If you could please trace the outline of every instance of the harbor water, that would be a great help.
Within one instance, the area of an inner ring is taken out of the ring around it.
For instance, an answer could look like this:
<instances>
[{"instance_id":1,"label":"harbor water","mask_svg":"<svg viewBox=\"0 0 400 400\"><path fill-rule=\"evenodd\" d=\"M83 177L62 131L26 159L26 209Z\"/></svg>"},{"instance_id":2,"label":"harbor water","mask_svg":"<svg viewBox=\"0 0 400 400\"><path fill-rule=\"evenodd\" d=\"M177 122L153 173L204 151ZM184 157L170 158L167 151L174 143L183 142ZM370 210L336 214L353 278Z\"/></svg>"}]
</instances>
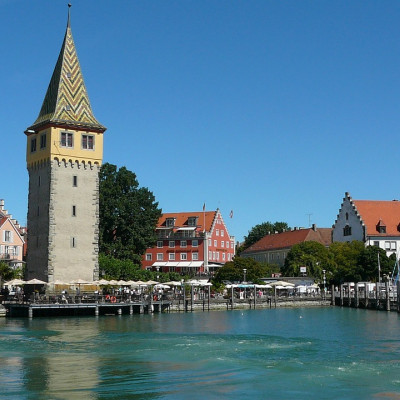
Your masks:
<instances>
[{"instance_id":1,"label":"harbor water","mask_svg":"<svg viewBox=\"0 0 400 400\"><path fill-rule=\"evenodd\" d=\"M10 399L260 399L370 399L400 398L400 314L336 307L316 308L278 309L112 316L70 318L0 319L0 399Z\"/></svg>"}]
</instances>

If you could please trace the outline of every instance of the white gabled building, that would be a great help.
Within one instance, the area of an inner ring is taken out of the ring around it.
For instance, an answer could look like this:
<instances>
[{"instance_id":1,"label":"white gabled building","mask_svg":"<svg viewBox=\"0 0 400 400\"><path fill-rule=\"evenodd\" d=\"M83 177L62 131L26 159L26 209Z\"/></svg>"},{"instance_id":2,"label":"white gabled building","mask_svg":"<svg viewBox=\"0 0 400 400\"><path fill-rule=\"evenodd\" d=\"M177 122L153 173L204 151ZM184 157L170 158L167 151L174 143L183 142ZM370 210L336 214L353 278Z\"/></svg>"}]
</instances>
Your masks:
<instances>
[{"instance_id":1,"label":"white gabled building","mask_svg":"<svg viewBox=\"0 0 400 400\"><path fill-rule=\"evenodd\" d=\"M395 200L391 201L371 200L355 200L351 198L350 194L346 192L338 215L333 227L332 240L340 242L363 241L366 246L371 245L378 246L386 250L388 256L397 252L400 248L400 201Z\"/></svg>"}]
</instances>

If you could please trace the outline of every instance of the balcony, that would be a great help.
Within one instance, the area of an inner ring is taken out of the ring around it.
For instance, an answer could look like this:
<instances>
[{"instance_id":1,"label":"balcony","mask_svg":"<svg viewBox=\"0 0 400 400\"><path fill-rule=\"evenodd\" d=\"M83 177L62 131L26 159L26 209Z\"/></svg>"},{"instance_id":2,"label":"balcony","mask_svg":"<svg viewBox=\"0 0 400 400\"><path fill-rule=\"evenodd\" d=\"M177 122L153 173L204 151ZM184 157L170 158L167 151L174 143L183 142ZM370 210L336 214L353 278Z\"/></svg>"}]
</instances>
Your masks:
<instances>
[{"instance_id":1,"label":"balcony","mask_svg":"<svg viewBox=\"0 0 400 400\"><path fill-rule=\"evenodd\" d=\"M18 256L13 254L1 253L0 254L0 260L6 260L4 261L13 260L18 260Z\"/></svg>"}]
</instances>

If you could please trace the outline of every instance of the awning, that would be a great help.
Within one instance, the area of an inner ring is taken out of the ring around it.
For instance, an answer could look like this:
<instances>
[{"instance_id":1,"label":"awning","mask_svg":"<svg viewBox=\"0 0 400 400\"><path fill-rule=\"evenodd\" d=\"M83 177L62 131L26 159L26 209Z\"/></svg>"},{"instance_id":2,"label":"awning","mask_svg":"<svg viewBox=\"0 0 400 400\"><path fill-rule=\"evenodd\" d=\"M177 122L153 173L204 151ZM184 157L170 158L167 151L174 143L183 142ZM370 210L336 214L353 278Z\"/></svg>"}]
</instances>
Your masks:
<instances>
[{"instance_id":1,"label":"awning","mask_svg":"<svg viewBox=\"0 0 400 400\"><path fill-rule=\"evenodd\" d=\"M176 230L180 231L192 231L196 230L196 227L181 227Z\"/></svg>"},{"instance_id":2,"label":"awning","mask_svg":"<svg viewBox=\"0 0 400 400\"><path fill-rule=\"evenodd\" d=\"M189 267L191 263L187 261L185 262L179 262L177 266L180 267Z\"/></svg>"},{"instance_id":3,"label":"awning","mask_svg":"<svg viewBox=\"0 0 400 400\"><path fill-rule=\"evenodd\" d=\"M162 262L158 261L158 262L153 263L151 267L177 267L196 268L200 267L203 265L203 261L195 261L189 262L191 261L171 262Z\"/></svg>"}]
</instances>

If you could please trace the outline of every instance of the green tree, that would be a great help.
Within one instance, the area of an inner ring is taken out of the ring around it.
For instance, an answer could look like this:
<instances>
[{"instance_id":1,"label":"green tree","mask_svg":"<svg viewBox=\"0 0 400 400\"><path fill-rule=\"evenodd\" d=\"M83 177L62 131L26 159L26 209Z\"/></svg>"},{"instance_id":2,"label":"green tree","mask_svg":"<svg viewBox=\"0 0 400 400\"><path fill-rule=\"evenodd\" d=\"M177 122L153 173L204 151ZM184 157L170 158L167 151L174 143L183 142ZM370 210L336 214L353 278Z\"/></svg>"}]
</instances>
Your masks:
<instances>
[{"instance_id":1,"label":"green tree","mask_svg":"<svg viewBox=\"0 0 400 400\"><path fill-rule=\"evenodd\" d=\"M307 275L316 278L322 279L323 275L323 270L330 271L335 267L327 248L321 243L314 241L306 241L293 246L286 257L284 266L280 269L284 276L300 276L300 267L306 266L307 270Z\"/></svg>"},{"instance_id":2,"label":"green tree","mask_svg":"<svg viewBox=\"0 0 400 400\"><path fill-rule=\"evenodd\" d=\"M245 238L242 250L246 249L268 234L272 234L276 232L280 233L286 230L289 230L290 228L286 222L277 222L273 223L269 222L264 222L253 227Z\"/></svg>"},{"instance_id":3,"label":"green tree","mask_svg":"<svg viewBox=\"0 0 400 400\"><path fill-rule=\"evenodd\" d=\"M138 264L146 249L154 244L156 240L155 229L156 224L161 214L160 210L153 194L148 188L140 187L135 174L124 167L118 168L114 165L106 163L101 166L100 177L100 222L99 226L100 234L99 247L101 252L119 259L129 259Z\"/></svg>"},{"instance_id":4,"label":"green tree","mask_svg":"<svg viewBox=\"0 0 400 400\"><path fill-rule=\"evenodd\" d=\"M359 259L365 248L364 243L360 241L353 241L349 243L345 242L334 242L330 245L329 250L334 263L334 268L330 271L332 274L332 278L331 282L337 285L344 282L356 282L361 280L361 276L359 264Z\"/></svg>"},{"instance_id":5,"label":"green tree","mask_svg":"<svg viewBox=\"0 0 400 400\"><path fill-rule=\"evenodd\" d=\"M382 278L385 273L387 275L392 272L393 267L394 263L392 258L387 257L385 250L380 248L376 246L367 246L361 253L358 260L358 264L360 279L354 281L362 280L360 281L378 281L379 273L378 268L378 264L380 264L381 276Z\"/></svg>"},{"instance_id":6,"label":"green tree","mask_svg":"<svg viewBox=\"0 0 400 400\"><path fill-rule=\"evenodd\" d=\"M9 264L5 263L4 261L0 261L0 284L4 283L6 281L19 277L20 270L15 270L10 267Z\"/></svg>"},{"instance_id":7,"label":"green tree","mask_svg":"<svg viewBox=\"0 0 400 400\"><path fill-rule=\"evenodd\" d=\"M256 283L260 283L262 278L270 276L271 270L276 270L279 268L276 266L271 266L267 264L258 262L251 258L235 257L232 261L228 262L222 267L218 269L218 271L213 280L213 282L217 285L221 284L224 281L236 282L243 281L244 277L244 269L246 269L246 281Z\"/></svg>"}]
</instances>

